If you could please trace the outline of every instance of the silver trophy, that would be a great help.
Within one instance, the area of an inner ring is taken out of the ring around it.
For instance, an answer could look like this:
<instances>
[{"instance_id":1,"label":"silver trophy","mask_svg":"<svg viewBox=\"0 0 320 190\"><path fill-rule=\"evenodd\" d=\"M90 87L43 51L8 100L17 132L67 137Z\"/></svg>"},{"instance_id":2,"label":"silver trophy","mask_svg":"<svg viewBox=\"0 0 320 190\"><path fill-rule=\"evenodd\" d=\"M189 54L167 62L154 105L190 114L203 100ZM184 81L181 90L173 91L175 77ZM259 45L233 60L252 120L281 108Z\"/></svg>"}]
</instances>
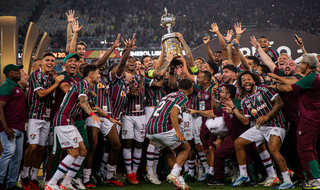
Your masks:
<instances>
[{"instance_id":1,"label":"silver trophy","mask_svg":"<svg viewBox=\"0 0 320 190\"><path fill-rule=\"evenodd\" d=\"M172 28L175 24L175 16L169 13L168 13L166 8L164 8L165 13L161 18L161 26L167 29L168 34L165 34L162 38L162 42L164 46L165 55L168 56L168 53L171 52L178 55L178 56L182 55L182 51L180 43L177 37L175 37L175 35L172 30Z\"/></svg>"}]
</instances>

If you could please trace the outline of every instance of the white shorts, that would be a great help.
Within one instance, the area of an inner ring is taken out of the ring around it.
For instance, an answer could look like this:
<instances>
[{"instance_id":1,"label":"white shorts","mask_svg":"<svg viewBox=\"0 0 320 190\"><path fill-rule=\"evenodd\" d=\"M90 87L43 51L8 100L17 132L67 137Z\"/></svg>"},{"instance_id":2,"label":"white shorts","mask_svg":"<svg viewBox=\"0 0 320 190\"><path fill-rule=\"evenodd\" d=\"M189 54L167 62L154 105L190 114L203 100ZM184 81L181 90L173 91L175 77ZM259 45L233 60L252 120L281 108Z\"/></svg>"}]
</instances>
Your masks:
<instances>
[{"instance_id":1,"label":"white shorts","mask_svg":"<svg viewBox=\"0 0 320 190\"><path fill-rule=\"evenodd\" d=\"M63 126L56 126L54 130L54 139L58 138L60 144L62 149L66 149L77 148L79 147L79 142L83 141L83 140L77 128L73 125L65 125Z\"/></svg>"},{"instance_id":2,"label":"white shorts","mask_svg":"<svg viewBox=\"0 0 320 190\"><path fill-rule=\"evenodd\" d=\"M143 116L122 116L122 120L121 118L123 124L122 127L122 139L133 139L139 142L143 142L145 138L146 132L146 126L145 115L141 115Z\"/></svg>"},{"instance_id":3,"label":"white shorts","mask_svg":"<svg viewBox=\"0 0 320 190\"><path fill-rule=\"evenodd\" d=\"M100 129L100 130L103 135L103 136L107 136L110 131L111 130L113 125L115 124L111 122L111 121L106 118L100 117L101 120L103 120L103 122L99 123L94 122L92 118L93 117L88 117L85 121L87 127L95 127L99 129Z\"/></svg>"},{"instance_id":4,"label":"white shorts","mask_svg":"<svg viewBox=\"0 0 320 190\"><path fill-rule=\"evenodd\" d=\"M202 117L200 116L196 117L193 117L193 127L192 125L193 132L193 136L195 144L200 144L202 145L200 138L200 128L202 124Z\"/></svg>"},{"instance_id":5,"label":"white shorts","mask_svg":"<svg viewBox=\"0 0 320 190\"><path fill-rule=\"evenodd\" d=\"M145 113L146 119L146 123L148 123L149 119L150 119L155 108L153 107L145 107Z\"/></svg>"},{"instance_id":6,"label":"white shorts","mask_svg":"<svg viewBox=\"0 0 320 190\"><path fill-rule=\"evenodd\" d=\"M43 120L33 119L29 119L27 132L29 144L37 144L41 146L46 146L47 144L48 137L50 132L50 122Z\"/></svg>"},{"instance_id":7,"label":"white shorts","mask_svg":"<svg viewBox=\"0 0 320 190\"><path fill-rule=\"evenodd\" d=\"M190 114L186 113L182 113L183 120L184 121L180 124L183 129L184 133L183 133L185 138L186 138L187 141L193 140L193 128L194 124L193 122L193 118Z\"/></svg>"},{"instance_id":8,"label":"white shorts","mask_svg":"<svg viewBox=\"0 0 320 190\"><path fill-rule=\"evenodd\" d=\"M167 147L168 147L173 150L183 145L184 144L180 142L176 142L176 140L173 140L173 136L177 134L176 133L174 129L170 129L172 130L166 132L155 134L147 134L148 139L152 141L156 147L159 147L160 149L161 150Z\"/></svg>"},{"instance_id":9,"label":"white shorts","mask_svg":"<svg viewBox=\"0 0 320 190\"><path fill-rule=\"evenodd\" d=\"M277 127L263 126L260 127L260 129L258 129L254 126L249 129L242 134L241 133L240 137L255 143L256 148L257 147L261 144L267 141L268 143L269 141L270 135L275 135L279 137L280 137L281 142L283 143L285 137L286 131L285 129Z\"/></svg>"}]
</instances>

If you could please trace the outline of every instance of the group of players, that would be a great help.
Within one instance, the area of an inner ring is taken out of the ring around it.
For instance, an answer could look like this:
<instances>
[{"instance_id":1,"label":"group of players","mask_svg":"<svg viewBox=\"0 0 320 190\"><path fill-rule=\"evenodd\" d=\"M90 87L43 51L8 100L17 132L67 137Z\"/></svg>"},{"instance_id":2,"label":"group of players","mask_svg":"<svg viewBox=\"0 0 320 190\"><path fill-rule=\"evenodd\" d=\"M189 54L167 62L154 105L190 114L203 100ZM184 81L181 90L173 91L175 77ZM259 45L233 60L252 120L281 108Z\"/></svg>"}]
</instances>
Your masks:
<instances>
[{"instance_id":1,"label":"group of players","mask_svg":"<svg viewBox=\"0 0 320 190\"><path fill-rule=\"evenodd\" d=\"M186 182L192 182L198 172L198 180L210 185L222 185L227 172L226 161L233 158L234 175L231 186L238 186L244 183L248 186L257 186L254 163L258 160L252 156L256 151L268 175L262 184L266 186L280 185L276 189L285 189L294 188L294 182L306 189L320 189L320 171L318 166L316 144L319 133L319 113L320 103L318 98L320 79L316 71L318 63L317 57L306 53L301 38L295 40L305 53L299 65L286 54L280 54L271 47L267 38L263 36L258 39L251 37L251 43L257 50L255 56L244 57L239 49L241 36L244 30L238 22L233 26L237 37L233 39L234 31L230 30L225 38L220 34L217 24L212 23L210 31L217 35L222 49L213 54L209 46L210 36L203 39L209 59L193 58L190 49L180 33L175 33L186 53L186 59L172 51L166 52L162 46L161 56L153 60L148 56L143 56L140 60L130 56L130 51L135 48L135 35L130 39L126 40L120 63L112 66L107 73L104 64L114 50L120 46L120 33L110 49L99 60L93 60L91 64L85 63L86 43L77 41L77 35L81 28L74 16L74 11L68 11L68 34L67 55L63 61L64 71L58 75L54 70L55 56L51 53L45 53L41 60L34 60L33 71L29 78L20 66L11 66L4 72L7 78L25 88L27 100L27 129L28 147L23 156L23 167L21 171L21 184L24 190L39 189L38 174L40 166L46 156L46 150L50 151L46 164L45 189L50 190L64 189L68 190L92 188L96 186L91 182L92 168L96 161L94 157L98 145L99 133L103 134L105 146L100 169L106 182L113 186L124 186L114 176L121 149L128 181L133 184L138 184L137 172L141 159L145 156L147 160L147 172L144 178L155 184L161 184L157 174L157 168L160 152L167 157L167 163L172 170L166 179L174 184L176 189L190 189ZM14 133L1 117L2 130L5 135L1 138L15 139ZM142 155L143 142L148 143L146 155ZM5 100L0 92L0 102ZM274 168L272 157L276 165L278 173ZM21 70L21 75L13 73ZM291 181L294 172L296 177Z\"/></svg>"}]
</instances>

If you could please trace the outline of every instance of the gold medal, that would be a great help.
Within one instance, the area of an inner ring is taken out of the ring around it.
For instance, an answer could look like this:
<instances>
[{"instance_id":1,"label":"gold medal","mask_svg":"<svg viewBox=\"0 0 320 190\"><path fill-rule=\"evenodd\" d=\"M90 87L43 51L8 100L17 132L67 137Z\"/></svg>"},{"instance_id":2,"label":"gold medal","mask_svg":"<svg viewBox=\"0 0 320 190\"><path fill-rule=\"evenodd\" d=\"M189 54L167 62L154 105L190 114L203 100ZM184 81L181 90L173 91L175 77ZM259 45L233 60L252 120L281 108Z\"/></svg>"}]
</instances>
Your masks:
<instances>
[{"instance_id":1,"label":"gold medal","mask_svg":"<svg viewBox=\"0 0 320 190\"><path fill-rule=\"evenodd\" d=\"M252 109L251 113L252 113L253 116L256 116L257 112L257 110L256 109Z\"/></svg>"}]
</instances>

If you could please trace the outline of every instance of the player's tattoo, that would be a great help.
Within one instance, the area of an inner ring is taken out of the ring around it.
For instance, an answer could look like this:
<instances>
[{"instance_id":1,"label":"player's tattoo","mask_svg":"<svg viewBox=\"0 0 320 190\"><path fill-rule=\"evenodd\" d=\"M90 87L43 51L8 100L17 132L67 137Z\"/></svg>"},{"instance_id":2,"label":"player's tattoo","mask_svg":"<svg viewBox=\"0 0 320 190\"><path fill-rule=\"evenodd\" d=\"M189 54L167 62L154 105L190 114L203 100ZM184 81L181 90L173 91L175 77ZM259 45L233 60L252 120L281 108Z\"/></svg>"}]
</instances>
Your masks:
<instances>
[{"instance_id":1,"label":"player's tattoo","mask_svg":"<svg viewBox=\"0 0 320 190\"><path fill-rule=\"evenodd\" d=\"M84 111L88 113L89 115L93 110L91 108L91 107L87 101L86 102L86 97L84 96L80 96L79 99L81 107L85 110Z\"/></svg>"},{"instance_id":2,"label":"player's tattoo","mask_svg":"<svg viewBox=\"0 0 320 190\"><path fill-rule=\"evenodd\" d=\"M153 76L154 78L158 78L162 76L165 72L170 64L170 62L166 61L161 67L153 72Z\"/></svg>"},{"instance_id":3,"label":"player's tattoo","mask_svg":"<svg viewBox=\"0 0 320 190\"><path fill-rule=\"evenodd\" d=\"M269 140L269 144L272 145L275 135L271 135Z\"/></svg>"}]
</instances>

